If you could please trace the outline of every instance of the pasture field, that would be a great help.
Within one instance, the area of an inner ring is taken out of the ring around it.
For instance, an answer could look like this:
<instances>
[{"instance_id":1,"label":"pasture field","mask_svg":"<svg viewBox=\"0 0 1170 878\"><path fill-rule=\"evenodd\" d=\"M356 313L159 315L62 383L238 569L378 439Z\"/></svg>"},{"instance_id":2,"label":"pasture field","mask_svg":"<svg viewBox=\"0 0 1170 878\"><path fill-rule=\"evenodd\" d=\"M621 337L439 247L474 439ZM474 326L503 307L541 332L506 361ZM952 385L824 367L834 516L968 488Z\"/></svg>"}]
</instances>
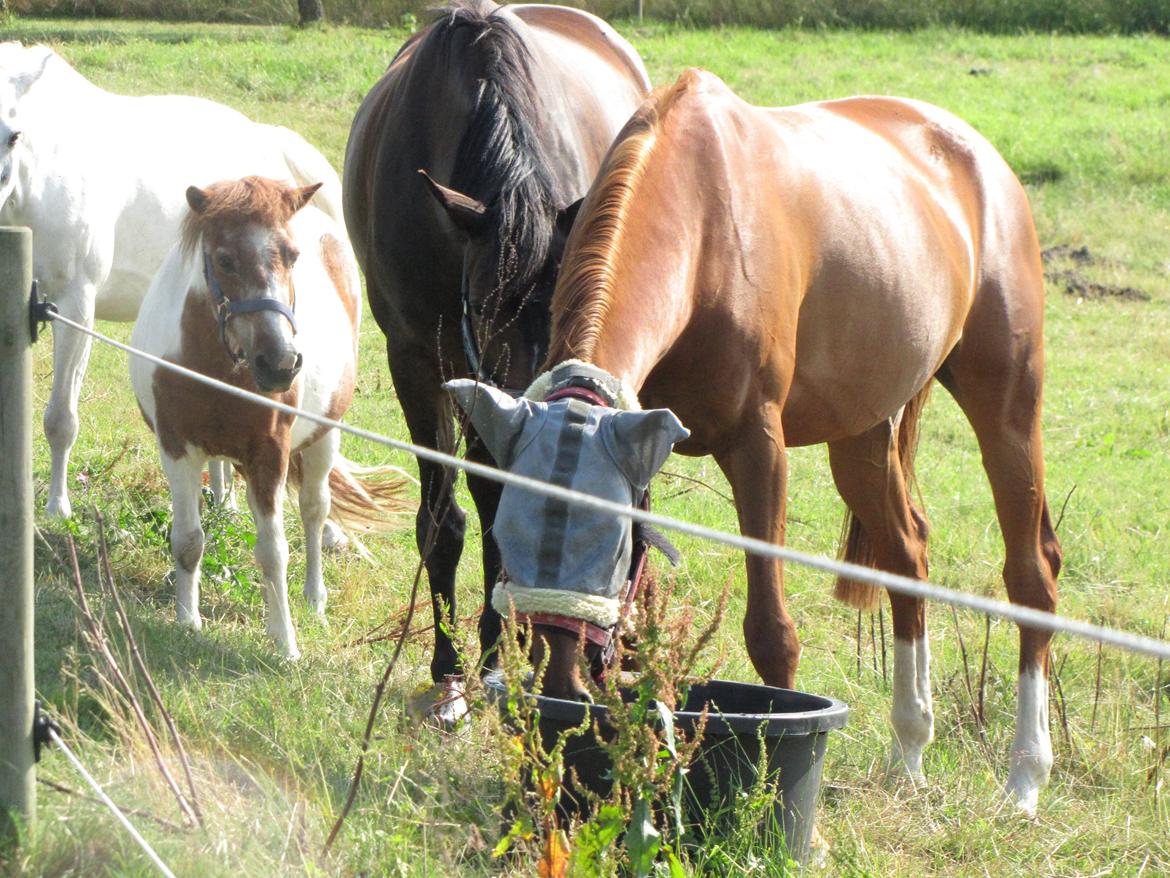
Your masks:
<instances>
[{"instance_id":1,"label":"pasture field","mask_svg":"<svg viewBox=\"0 0 1170 878\"><path fill-rule=\"evenodd\" d=\"M142 818L141 827L178 875L450 876L534 873L532 865L492 859L501 823L499 761L483 714L461 732L445 736L422 726L405 708L412 692L428 682L429 631L412 637L392 677L358 799L331 857L320 856L322 842L347 790L372 694L393 644L349 645L406 606L417 562L412 529L368 542L375 564L349 555L327 561L328 624L320 624L300 607L301 539L290 507L290 583L303 660L280 662L265 639L244 515L209 513L201 634L175 629L168 543L169 502L153 441L136 411L123 354L99 347L91 357L72 469L73 523L41 519L37 559L38 686L76 748L116 801L176 821L175 808L122 708L101 693L60 558L67 531L77 536L87 583L96 603L94 508L106 519L116 576L142 648L190 750L207 820L205 831L174 831ZM939 103L969 120L995 143L1028 185L1043 246L1051 249L1047 335L1049 367L1045 416L1049 494L1065 553L1061 610L1071 615L1158 636L1170 615L1170 462L1170 47L1164 39L1030 35L994 37L940 29L911 33L700 30L618 24L642 53L656 84L668 83L688 64L712 69L755 103L779 104L862 93L901 94ZM1035 821L1020 818L1000 799L1013 723L1017 641L1014 625L990 623L985 686L978 692L985 628L983 618L931 609L937 737L924 762L930 785L917 792L886 781L889 697L880 630L835 601L826 575L790 567L787 592L805 645L798 685L848 701L851 722L830 741L819 827L832 846L824 874L850 876L1150 876L1170 874L1170 792L1165 791L1169 673L1154 662L1058 637L1051 716L1057 764ZM51 43L93 81L116 92L201 94L301 132L340 167L352 112L407 33L396 30L274 28L16 19L2 37ZM918 469L931 535L932 578L943 584L1001 597L1002 547L973 435L941 389L926 409ZM38 836L3 870L21 876L148 876L153 870L100 806L41 786ZM755 680L741 644L743 561L735 552L679 538L685 561L673 575L679 597L707 619L725 580L732 580L732 604L716 644L721 676ZM789 542L809 552L834 553L842 514L822 449L792 451ZM713 461L672 458L656 486L659 511L733 531L735 514ZM366 312L357 394L349 422L406 439L377 328ZM471 525L459 581L460 617L479 607L478 531ZM753 852L736 848L719 874L778 874ZM410 458L346 438L349 458L414 467ZM40 777L81 788L64 758L51 754L40 764ZM50 384L51 341L36 350L36 385L42 406ZM35 475L41 505L48 478L48 445L37 431ZM984 706L985 728L976 725L967 678ZM470 648L475 628L465 621L460 631ZM125 339L128 326L99 327ZM425 598L416 625L430 624Z\"/></svg>"}]
</instances>

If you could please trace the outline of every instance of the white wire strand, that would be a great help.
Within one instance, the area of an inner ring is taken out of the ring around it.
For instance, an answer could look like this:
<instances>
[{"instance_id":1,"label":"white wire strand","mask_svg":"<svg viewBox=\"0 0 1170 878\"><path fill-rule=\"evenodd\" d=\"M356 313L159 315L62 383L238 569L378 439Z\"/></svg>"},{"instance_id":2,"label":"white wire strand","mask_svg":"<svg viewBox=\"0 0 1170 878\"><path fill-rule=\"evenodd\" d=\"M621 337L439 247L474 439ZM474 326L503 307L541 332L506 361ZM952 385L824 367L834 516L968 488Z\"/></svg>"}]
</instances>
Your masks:
<instances>
[{"instance_id":1,"label":"white wire strand","mask_svg":"<svg viewBox=\"0 0 1170 878\"><path fill-rule=\"evenodd\" d=\"M177 878L174 874L118 807L107 795L53 728L49 727L48 731L52 740L107 807L121 823L162 874L170 878Z\"/></svg>"},{"instance_id":2,"label":"white wire strand","mask_svg":"<svg viewBox=\"0 0 1170 878\"><path fill-rule=\"evenodd\" d=\"M55 313L51 318L116 348L234 396L422 458L498 482L549 497L736 548L749 553L791 562L874 585L900 594L984 613L1029 627L1070 635L1170 661L1170 646L1168 642L982 596L962 592L853 563L813 555L738 534L732 534L631 507L519 475L375 433L299 409L218 380L127 345Z\"/></svg>"}]
</instances>

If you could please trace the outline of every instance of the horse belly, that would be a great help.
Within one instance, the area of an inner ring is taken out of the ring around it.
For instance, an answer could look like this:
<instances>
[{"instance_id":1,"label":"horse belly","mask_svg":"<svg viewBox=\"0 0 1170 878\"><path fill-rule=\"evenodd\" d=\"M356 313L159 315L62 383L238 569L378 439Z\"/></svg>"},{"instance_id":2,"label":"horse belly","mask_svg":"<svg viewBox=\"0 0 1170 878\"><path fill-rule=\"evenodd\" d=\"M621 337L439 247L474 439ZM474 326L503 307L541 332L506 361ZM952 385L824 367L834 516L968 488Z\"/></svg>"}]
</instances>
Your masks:
<instances>
[{"instance_id":1,"label":"horse belly","mask_svg":"<svg viewBox=\"0 0 1170 878\"><path fill-rule=\"evenodd\" d=\"M947 295L947 285L922 290L919 295L842 301L841 297L808 298L802 308L798 330L796 364L783 416L786 443L790 445L814 444L859 434L894 415L932 378L961 335L966 295Z\"/></svg>"}]
</instances>

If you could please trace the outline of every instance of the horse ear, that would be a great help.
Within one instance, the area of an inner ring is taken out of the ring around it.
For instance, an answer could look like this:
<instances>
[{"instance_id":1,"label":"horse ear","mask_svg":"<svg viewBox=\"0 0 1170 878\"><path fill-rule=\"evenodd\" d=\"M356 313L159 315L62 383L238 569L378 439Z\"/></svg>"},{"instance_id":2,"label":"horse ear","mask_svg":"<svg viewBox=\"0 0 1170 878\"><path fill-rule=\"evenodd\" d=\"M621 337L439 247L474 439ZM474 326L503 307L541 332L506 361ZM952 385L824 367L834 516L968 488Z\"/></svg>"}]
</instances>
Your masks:
<instances>
[{"instance_id":1,"label":"horse ear","mask_svg":"<svg viewBox=\"0 0 1170 878\"><path fill-rule=\"evenodd\" d=\"M567 238L570 232L585 198L581 197L566 207L557 210L556 227L563 236Z\"/></svg>"},{"instance_id":2,"label":"horse ear","mask_svg":"<svg viewBox=\"0 0 1170 878\"><path fill-rule=\"evenodd\" d=\"M643 491L669 455L674 444L688 437L690 433L669 409L654 409L640 412L620 411L603 420L602 437L610 456L634 486Z\"/></svg>"},{"instance_id":3,"label":"horse ear","mask_svg":"<svg viewBox=\"0 0 1170 878\"><path fill-rule=\"evenodd\" d=\"M322 187L323 183L319 182L304 187L286 190L284 194L284 199L290 210L294 214L307 205L317 191Z\"/></svg>"},{"instance_id":4,"label":"horse ear","mask_svg":"<svg viewBox=\"0 0 1170 878\"><path fill-rule=\"evenodd\" d=\"M27 66L17 71L12 77L12 81L18 101L42 75L54 54L53 50L45 46L33 46L24 50L25 58L32 62ZM39 64L35 56L40 52Z\"/></svg>"},{"instance_id":5,"label":"horse ear","mask_svg":"<svg viewBox=\"0 0 1170 878\"><path fill-rule=\"evenodd\" d=\"M186 191L186 199L192 211L198 214L203 212L206 208L209 201L209 196L207 192L195 186L190 186Z\"/></svg>"},{"instance_id":6,"label":"horse ear","mask_svg":"<svg viewBox=\"0 0 1170 878\"><path fill-rule=\"evenodd\" d=\"M505 393L484 383L468 379L459 379L446 382L443 386L455 399L459 405L468 415L477 433L501 469L512 465L513 451L519 444L518 440L525 427L534 422L535 405L527 400L515 400Z\"/></svg>"},{"instance_id":7,"label":"horse ear","mask_svg":"<svg viewBox=\"0 0 1170 878\"><path fill-rule=\"evenodd\" d=\"M487 208L483 202L444 186L435 181L425 169L419 169L418 173L422 176L430 192L444 209L456 227L469 235L474 235L485 227L487 220Z\"/></svg>"}]
</instances>

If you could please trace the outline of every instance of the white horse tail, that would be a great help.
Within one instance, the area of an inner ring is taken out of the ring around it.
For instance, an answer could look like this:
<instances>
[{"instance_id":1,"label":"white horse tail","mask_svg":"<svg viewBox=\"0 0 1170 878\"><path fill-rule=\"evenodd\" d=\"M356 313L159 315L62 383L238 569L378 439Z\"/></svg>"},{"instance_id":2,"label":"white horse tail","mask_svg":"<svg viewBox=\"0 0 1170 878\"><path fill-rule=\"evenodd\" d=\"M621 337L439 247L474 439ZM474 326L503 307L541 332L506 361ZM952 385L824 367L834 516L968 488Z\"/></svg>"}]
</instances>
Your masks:
<instances>
[{"instance_id":1,"label":"white horse tail","mask_svg":"<svg viewBox=\"0 0 1170 878\"><path fill-rule=\"evenodd\" d=\"M342 192L340 179L336 171L325 157L298 133L282 126L268 126L278 141L286 163L297 185L302 186L321 183L323 187L313 196L313 203L345 229L342 207Z\"/></svg>"},{"instance_id":2,"label":"white horse tail","mask_svg":"<svg viewBox=\"0 0 1170 878\"><path fill-rule=\"evenodd\" d=\"M331 497L329 518L348 534L369 533L389 533L399 530L408 519L404 517L415 512L417 503L405 496L409 484L416 482L403 469L393 466L362 467L337 454L329 476L329 486ZM288 484L295 490L299 489L302 479L301 457L298 453L289 459Z\"/></svg>"}]
</instances>

